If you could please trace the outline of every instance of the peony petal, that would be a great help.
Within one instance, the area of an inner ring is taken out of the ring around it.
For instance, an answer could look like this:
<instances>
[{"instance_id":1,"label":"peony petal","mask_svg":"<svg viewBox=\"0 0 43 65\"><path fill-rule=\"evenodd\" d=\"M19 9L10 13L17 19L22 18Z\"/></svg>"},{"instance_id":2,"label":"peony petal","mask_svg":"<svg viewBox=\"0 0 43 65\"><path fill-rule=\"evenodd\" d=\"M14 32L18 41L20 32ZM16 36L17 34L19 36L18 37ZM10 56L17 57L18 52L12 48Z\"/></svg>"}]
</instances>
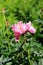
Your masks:
<instances>
[{"instance_id":1,"label":"peony petal","mask_svg":"<svg viewBox=\"0 0 43 65\"><path fill-rule=\"evenodd\" d=\"M31 34L32 33L35 33L36 31L36 29L35 28L31 26L29 30Z\"/></svg>"}]
</instances>

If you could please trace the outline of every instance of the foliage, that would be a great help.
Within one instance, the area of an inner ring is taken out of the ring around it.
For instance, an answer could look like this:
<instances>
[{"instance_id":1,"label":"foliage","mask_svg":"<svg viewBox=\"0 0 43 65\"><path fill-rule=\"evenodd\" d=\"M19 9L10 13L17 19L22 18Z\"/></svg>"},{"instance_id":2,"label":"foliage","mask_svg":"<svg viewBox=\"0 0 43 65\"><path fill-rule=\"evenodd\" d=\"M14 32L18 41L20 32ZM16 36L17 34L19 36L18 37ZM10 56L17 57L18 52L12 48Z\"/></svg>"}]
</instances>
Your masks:
<instances>
[{"instance_id":1,"label":"foliage","mask_svg":"<svg viewBox=\"0 0 43 65\"><path fill-rule=\"evenodd\" d=\"M43 65L43 0L0 0L0 65ZM32 21L33 25L36 29L36 33L33 35L29 33L26 34L26 38L25 36L24 38L25 35L21 36L20 41L19 42L15 42L14 36L12 30L11 31L11 26L21 20L22 20L24 22ZM2 61L3 63L4 64L1 63ZM25 38L25 40L23 39Z\"/></svg>"}]
</instances>

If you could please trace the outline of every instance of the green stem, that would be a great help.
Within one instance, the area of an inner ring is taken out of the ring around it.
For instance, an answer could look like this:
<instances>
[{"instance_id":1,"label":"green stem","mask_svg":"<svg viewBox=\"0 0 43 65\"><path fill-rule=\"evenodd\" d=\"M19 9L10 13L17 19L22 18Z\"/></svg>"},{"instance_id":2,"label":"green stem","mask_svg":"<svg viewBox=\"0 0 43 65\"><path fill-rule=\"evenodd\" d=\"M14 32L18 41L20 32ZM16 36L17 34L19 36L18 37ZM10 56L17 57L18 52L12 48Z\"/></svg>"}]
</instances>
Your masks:
<instances>
[{"instance_id":1,"label":"green stem","mask_svg":"<svg viewBox=\"0 0 43 65\"><path fill-rule=\"evenodd\" d=\"M8 43L8 51L10 51L10 46L9 37L9 35L7 39ZM5 26L6 24L6 18L4 12L2 12L2 13L4 20ZM9 31L7 28L7 35ZM5 36L5 33L4 34Z\"/></svg>"}]
</instances>

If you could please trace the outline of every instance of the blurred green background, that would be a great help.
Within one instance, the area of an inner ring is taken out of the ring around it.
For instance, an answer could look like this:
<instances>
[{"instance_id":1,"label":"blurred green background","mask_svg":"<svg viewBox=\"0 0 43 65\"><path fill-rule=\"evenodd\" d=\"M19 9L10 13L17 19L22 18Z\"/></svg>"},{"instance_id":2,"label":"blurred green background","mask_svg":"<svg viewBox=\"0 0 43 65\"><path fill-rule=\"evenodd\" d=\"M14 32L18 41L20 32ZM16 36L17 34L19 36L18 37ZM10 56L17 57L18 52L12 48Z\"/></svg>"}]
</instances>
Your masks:
<instances>
[{"instance_id":1,"label":"blurred green background","mask_svg":"<svg viewBox=\"0 0 43 65\"><path fill-rule=\"evenodd\" d=\"M43 65L43 0L0 0L0 62L1 62L13 57L13 61L3 64L6 65ZM36 33L33 35L29 33L26 34L27 40L26 45L25 43L22 48L22 52L21 49L20 50L21 52L19 54L17 53L18 54L14 54L14 50L15 51L19 48L22 43L23 39L23 36L21 36L20 40L17 44L17 42L15 42L13 33L11 29L11 26L19 21L22 21L26 23L27 22L32 21L33 26L36 28Z\"/></svg>"}]
</instances>

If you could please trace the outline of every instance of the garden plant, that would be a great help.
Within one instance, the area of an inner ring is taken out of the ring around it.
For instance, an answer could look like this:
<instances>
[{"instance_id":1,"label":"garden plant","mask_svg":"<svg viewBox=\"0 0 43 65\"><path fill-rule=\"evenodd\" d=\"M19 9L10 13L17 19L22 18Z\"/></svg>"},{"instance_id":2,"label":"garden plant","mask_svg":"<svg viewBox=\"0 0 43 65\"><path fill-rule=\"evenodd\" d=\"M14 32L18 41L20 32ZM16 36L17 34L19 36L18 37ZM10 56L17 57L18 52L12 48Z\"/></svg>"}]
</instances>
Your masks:
<instances>
[{"instance_id":1,"label":"garden plant","mask_svg":"<svg viewBox=\"0 0 43 65\"><path fill-rule=\"evenodd\" d=\"M43 0L0 0L0 65L43 65Z\"/></svg>"}]
</instances>

